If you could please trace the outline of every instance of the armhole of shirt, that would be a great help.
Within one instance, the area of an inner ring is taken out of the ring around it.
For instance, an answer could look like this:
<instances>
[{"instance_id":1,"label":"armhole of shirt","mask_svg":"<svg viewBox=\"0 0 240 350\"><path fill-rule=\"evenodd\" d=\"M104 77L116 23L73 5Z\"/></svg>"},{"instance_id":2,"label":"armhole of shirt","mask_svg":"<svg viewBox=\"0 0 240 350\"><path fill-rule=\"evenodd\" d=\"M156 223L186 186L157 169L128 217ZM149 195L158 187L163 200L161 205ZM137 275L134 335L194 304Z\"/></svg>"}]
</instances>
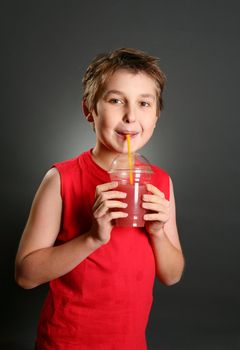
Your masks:
<instances>
[{"instance_id":1,"label":"armhole of shirt","mask_svg":"<svg viewBox=\"0 0 240 350\"><path fill-rule=\"evenodd\" d=\"M171 175L167 174L168 180L168 199L170 202L171 197L170 199L171 195L171 181L170 176Z\"/></svg>"},{"instance_id":2,"label":"armhole of shirt","mask_svg":"<svg viewBox=\"0 0 240 350\"><path fill-rule=\"evenodd\" d=\"M157 186L160 190L162 187L162 191L164 191L165 197L168 200L170 200L170 176L165 170L158 167L159 166L153 166L157 168L154 169L153 167L153 171L157 176ZM162 186L160 186L161 181L160 179L161 175L163 177L162 182ZM165 188L165 192L164 190Z\"/></svg>"},{"instance_id":3,"label":"armhole of shirt","mask_svg":"<svg viewBox=\"0 0 240 350\"><path fill-rule=\"evenodd\" d=\"M62 173L59 168L57 164L53 164L50 168L51 169L55 168L57 170L60 177L60 194L63 201L63 178Z\"/></svg>"}]
</instances>

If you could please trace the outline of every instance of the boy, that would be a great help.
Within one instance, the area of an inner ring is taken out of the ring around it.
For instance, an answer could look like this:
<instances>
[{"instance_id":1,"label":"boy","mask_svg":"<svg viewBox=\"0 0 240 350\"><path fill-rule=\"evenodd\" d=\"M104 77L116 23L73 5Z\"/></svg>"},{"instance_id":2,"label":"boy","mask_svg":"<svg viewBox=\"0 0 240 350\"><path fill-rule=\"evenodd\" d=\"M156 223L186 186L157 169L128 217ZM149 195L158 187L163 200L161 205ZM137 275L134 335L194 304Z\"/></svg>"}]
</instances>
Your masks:
<instances>
[{"instance_id":1,"label":"boy","mask_svg":"<svg viewBox=\"0 0 240 350\"><path fill-rule=\"evenodd\" d=\"M118 228L114 226L114 219L128 216L121 209L127 207L123 200L127 195L117 190L118 183L110 181L108 170L112 161L118 154L127 152L126 134L130 135L132 151L134 152L144 146L152 135L162 107L162 94L165 78L154 57L135 49L119 49L112 52L96 57L87 69L84 80L83 112L89 122L93 124L96 135L96 143L94 148L73 159L55 164L46 174L35 196L27 224L20 243L16 259L16 281L24 288L33 288L43 283L49 282L49 292L44 304L39 321L36 349L41 350L91 350L146 350L145 330L152 302L152 291L155 275L167 286L179 282L184 266L184 261L177 230L173 186L168 174L154 165L151 184L146 185L149 193L142 198L144 206L148 211L144 218L145 228Z\"/></svg>"}]
</instances>

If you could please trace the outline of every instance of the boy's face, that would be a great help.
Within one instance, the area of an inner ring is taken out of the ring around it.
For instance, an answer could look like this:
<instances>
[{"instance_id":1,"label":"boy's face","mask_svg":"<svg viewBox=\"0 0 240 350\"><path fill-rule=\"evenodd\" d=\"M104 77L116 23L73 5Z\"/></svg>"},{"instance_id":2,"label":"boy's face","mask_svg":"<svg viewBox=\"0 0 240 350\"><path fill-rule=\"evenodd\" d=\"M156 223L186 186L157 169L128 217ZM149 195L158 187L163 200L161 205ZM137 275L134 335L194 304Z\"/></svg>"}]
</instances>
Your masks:
<instances>
[{"instance_id":1,"label":"boy's face","mask_svg":"<svg viewBox=\"0 0 240 350\"><path fill-rule=\"evenodd\" d=\"M130 133L131 139L131 151L136 151L145 145L152 135L158 118L157 113L157 98L156 85L154 80L144 72L135 73L125 69L118 69L107 81L103 91L96 105L96 111L92 112L92 116L94 121L97 141L95 148L96 151L100 151L114 155L117 153L127 153L127 144L126 135Z\"/></svg>"}]
</instances>

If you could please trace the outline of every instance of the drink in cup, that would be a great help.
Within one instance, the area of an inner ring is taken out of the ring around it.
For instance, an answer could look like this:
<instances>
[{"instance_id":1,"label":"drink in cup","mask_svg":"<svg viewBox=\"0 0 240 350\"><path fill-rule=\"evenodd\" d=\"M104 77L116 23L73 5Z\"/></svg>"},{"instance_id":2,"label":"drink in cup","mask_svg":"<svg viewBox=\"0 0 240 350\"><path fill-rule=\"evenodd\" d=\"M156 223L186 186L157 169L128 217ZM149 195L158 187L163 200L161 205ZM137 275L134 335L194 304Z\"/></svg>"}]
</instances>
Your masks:
<instances>
[{"instance_id":1,"label":"drink in cup","mask_svg":"<svg viewBox=\"0 0 240 350\"><path fill-rule=\"evenodd\" d=\"M127 197L121 201L125 202L128 204L127 208L116 208L115 211L119 211L120 210L128 213L128 216L124 218L120 218L116 219L116 226L125 227L143 227L145 223L143 217L146 212L146 209L142 208L142 196L147 193L146 183L150 183L152 171L151 167L147 159L141 155L137 153L133 153L131 156L131 166L129 166L129 155L125 154L122 154L115 158L113 162L109 171L110 177L112 181L118 181L118 186L116 190L127 193Z\"/></svg>"}]
</instances>

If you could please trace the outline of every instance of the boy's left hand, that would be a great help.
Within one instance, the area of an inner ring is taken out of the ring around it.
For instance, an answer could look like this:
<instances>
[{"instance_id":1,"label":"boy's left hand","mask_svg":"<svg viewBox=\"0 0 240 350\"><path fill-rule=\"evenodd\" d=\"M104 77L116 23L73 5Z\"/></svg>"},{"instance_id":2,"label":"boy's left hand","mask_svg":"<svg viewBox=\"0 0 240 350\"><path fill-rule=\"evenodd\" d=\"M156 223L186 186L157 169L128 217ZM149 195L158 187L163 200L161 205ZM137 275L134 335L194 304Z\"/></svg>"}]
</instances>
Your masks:
<instances>
[{"instance_id":1,"label":"boy's left hand","mask_svg":"<svg viewBox=\"0 0 240 350\"><path fill-rule=\"evenodd\" d=\"M169 219L170 215L170 203L165 197L164 193L157 188L151 184L147 184L147 190L153 194L147 194L143 195L143 200L142 207L148 210L148 213L144 215L144 219L146 222L145 226L149 234L155 236L159 236L160 232L164 225Z\"/></svg>"}]
</instances>

